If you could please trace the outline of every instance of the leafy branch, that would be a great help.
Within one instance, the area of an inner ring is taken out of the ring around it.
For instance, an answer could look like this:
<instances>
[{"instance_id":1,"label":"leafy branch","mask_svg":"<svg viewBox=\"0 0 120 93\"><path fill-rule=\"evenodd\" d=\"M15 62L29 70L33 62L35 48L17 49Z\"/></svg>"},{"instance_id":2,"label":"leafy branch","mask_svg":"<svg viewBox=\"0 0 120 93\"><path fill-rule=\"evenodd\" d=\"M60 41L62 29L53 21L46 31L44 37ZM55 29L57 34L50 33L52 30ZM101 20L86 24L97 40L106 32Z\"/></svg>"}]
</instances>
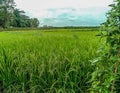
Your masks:
<instances>
[{"instance_id":1,"label":"leafy branch","mask_svg":"<svg viewBox=\"0 0 120 93\"><path fill-rule=\"evenodd\" d=\"M112 8L111 9L107 14L107 18L106 22L101 25L102 30L101 35L101 37L105 37L105 43L101 49L100 48L99 55L95 60L97 60L96 62L92 61L92 63L96 68L97 69L93 72L91 82L92 82L92 86L91 90L96 92L103 93L112 93L117 92L117 88L118 86L116 85L116 81L119 77L118 76L118 71L120 59L120 0L114 0L114 4L108 5Z\"/></svg>"}]
</instances>

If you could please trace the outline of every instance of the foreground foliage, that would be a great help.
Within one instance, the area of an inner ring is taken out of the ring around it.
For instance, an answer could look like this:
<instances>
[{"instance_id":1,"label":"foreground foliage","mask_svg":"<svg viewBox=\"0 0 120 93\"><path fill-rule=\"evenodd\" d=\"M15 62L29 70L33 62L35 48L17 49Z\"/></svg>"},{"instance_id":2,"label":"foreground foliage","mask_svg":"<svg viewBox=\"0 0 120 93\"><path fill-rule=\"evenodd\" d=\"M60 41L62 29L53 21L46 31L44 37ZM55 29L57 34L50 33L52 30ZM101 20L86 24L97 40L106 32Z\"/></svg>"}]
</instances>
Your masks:
<instances>
[{"instance_id":1,"label":"foreground foliage","mask_svg":"<svg viewBox=\"0 0 120 93\"><path fill-rule=\"evenodd\" d=\"M64 31L60 30L62 31L51 32L43 31L45 32L39 31L40 32L35 31L29 32L1 32L0 35L0 90L1 92L10 93L28 92L33 93L43 93L41 92L47 93L45 92L51 93L55 92L60 93L86 93L91 86L91 84L87 81L89 81L91 77L91 73L93 72L94 68L91 64L89 60L94 58L96 55L95 51L99 46L99 39L95 36L97 32L93 32L89 31L89 32L68 31Z\"/></svg>"},{"instance_id":2,"label":"foreground foliage","mask_svg":"<svg viewBox=\"0 0 120 93\"><path fill-rule=\"evenodd\" d=\"M96 69L93 73L91 82L92 80L92 89L100 93L120 93L120 62L120 0L114 0L114 3L110 5L111 9L107 14L107 18L106 22L102 24L102 28L103 32L102 31L101 36L106 38L106 41L102 48L101 48L99 52L100 52L100 56L96 59L93 62L93 63L96 67Z\"/></svg>"}]
</instances>

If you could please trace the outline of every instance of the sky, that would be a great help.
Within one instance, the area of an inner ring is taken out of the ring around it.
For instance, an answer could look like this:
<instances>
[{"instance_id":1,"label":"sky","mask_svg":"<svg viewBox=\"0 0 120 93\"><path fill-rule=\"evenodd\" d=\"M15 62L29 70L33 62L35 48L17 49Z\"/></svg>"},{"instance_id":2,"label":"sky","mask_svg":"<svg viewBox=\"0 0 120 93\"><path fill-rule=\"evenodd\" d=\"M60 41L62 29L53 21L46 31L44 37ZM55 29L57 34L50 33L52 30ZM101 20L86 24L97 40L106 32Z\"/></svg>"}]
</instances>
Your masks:
<instances>
[{"instance_id":1,"label":"sky","mask_svg":"<svg viewBox=\"0 0 120 93\"><path fill-rule=\"evenodd\" d=\"M18 8L25 11L27 15L31 17L35 17L39 19L40 23L40 26L46 25L51 26L56 26L60 27L61 26L97 26L104 22L105 22L106 18L105 14L107 13L110 8L107 6L113 2L113 0L15 0L17 7Z\"/></svg>"}]
</instances>

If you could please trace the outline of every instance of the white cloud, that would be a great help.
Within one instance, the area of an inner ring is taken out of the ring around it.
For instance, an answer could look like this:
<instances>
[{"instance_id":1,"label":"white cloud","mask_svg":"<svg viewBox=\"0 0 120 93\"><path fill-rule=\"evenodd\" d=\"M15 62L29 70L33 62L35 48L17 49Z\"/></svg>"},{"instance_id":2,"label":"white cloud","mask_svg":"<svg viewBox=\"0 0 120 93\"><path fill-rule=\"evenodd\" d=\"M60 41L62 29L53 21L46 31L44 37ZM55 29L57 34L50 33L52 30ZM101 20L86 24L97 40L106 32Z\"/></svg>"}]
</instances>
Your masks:
<instances>
[{"instance_id":1,"label":"white cloud","mask_svg":"<svg viewBox=\"0 0 120 93\"><path fill-rule=\"evenodd\" d=\"M23 9L28 10L40 10L52 8L69 8L67 7L75 8L79 8L94 7L107 7L108 5L108 4L112 3L112 0L33 0L35 1L31 0L15 0L15 1L17 4L17 6Z\"/></svg>"},{"instance_id":2,"label":"white cloud","mask_svg":"<svg viewBox=\"0 0 120 93\"><path fill-rule=\"evenodd\" d=\"M107 9L108 11L108 5L112 3L114 1L112 0L33 0L35 1L31 0L15 0L16 3L18 8L22 9L23 10L29 14L30 16L39 18L40 19L43 21L46 18L54 18L59 19L60 15L63 15L64 17L64 14L72 16L74 16L73 20L74 19L77 18L80 16L94 16L96 19L96 16L98 16L102 14L103 14L103 17L106 11Z\"/></svg>"}]
</instances>

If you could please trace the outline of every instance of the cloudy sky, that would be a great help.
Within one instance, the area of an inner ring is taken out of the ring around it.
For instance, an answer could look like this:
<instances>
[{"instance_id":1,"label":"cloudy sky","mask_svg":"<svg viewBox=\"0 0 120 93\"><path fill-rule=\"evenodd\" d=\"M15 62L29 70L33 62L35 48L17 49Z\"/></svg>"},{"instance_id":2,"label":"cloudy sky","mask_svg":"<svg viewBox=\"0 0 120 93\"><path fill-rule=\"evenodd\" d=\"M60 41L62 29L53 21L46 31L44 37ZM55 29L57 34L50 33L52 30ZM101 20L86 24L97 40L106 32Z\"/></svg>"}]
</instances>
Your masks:
<instances>
[{"instance_id":1,"label":"cloudy sky","mask_svg":"<svg viewBox=\"0 0 120 93\"><path fill-rule=\"evenodd\" d=\"M15 0L16 4L17 4L17 8L18 8L25 11L27 15L29 15L31 17L36 17L40 20L40 24L42 25L57 26L96 26L105 21L106 17L105 18L105 14L110 8L107 6L112 3L113 0Z\"/></svg>"}]
</instances>

